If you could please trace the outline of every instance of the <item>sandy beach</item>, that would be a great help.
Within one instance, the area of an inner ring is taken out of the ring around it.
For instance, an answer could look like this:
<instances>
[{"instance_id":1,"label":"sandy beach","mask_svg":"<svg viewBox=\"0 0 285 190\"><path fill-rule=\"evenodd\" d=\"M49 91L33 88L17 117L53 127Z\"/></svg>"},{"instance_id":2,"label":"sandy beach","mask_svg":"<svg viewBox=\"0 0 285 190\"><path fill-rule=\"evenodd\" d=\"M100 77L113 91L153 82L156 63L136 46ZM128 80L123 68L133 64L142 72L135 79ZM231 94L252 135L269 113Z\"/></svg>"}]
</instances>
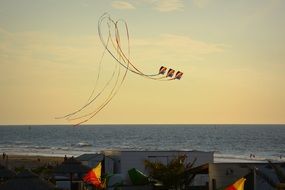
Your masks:
<instances>
[{"instance_id":1,"label":"sandy beach","mask_svg":"<svg viewBox=\"0 0 285 190\"><path fill-rule=\"evenodd\" d=\"M12 170L13 170L16 168L24 167L28 169L33 169L41 166L48 165L55 166L63 162L64 158L62 157L58 157L40 156L20 155L8 155L4 160L1 154L0 164L5 166Z\"/></svg>"}]
</instances>

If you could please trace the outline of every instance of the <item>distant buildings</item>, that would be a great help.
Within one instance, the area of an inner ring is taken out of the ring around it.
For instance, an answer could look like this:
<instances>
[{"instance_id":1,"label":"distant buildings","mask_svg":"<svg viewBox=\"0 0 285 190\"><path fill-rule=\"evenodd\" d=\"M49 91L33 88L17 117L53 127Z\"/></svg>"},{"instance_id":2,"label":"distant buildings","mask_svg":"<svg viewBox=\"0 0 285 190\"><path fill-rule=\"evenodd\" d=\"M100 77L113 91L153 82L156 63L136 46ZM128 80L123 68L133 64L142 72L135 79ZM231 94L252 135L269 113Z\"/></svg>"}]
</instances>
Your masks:
<instances>
[{"instance_id":1,"label":"distant buildings","mask_svg":"<svg viewBox=\"0 0 285 190\"><path fill-rule=\"evenodd\" d=\"M132 187L132 183L129 177L128 172L130 169L135 168L144 173L148 175L148 171L145 168L144 164L144 160L158 161L164 164L167 164L173 159L179 155L186 155L187 157L186 163L192 162L196 159L194 167L209 163L213 163L214 159L213 152L191 151L140 151L118 150L107 150L97 154L84 154L76 158L78 160L83 164L87 166L92 168L96 166L100 161L104 161L103 168L104 173L114 174L118 175L117 176L118 183L121 179L126 186L122 189L148 189L151 187ZM193 185L206 185L209 180L207 174L201 174L196 176ZM112 182L116 184L116 181Z\"/></svg>"},{"instance_id":2,"label":"distant buildings","mask_svg":"<svg viewBox=\"0 0 285 190\"><path fill-rule=\"evenodd\" d=\"M213 152L190 151L124 151L103 151L106 157L112 158L114 162L114 172L122 175L124 180L127 185L131 183L128 175L128 171L133 168L135 168L141 171L146 174L148 174L148 172L145 168L144 164L144 160L158 161L164 164L167 164L173 159L179 155L186 155L187 157L186 163L192 162L197 159L194 166L199 166L208 163L213 163L214 159ZM207 178L204 182L206 183Z\"/></svg>"},{"instance_id":3,"label":"distant buildings","mask_svg":"<svg viewBox=\"0 0 285 190\"><path fill-rule=\"evenodd\" d=\"M192 184L192 189L209 190L216 190L227 186L231 184L241 177L246 177L247 181L246 180L245 190L273 190L273 188L260 176L254 171L258 170L264 173L277 182L278 180L274 170L266 163L252 163L254 162L246 163L214 163L214 156L213 152L189 151L139 151L117 150L107 150L97 154L84 154L75 159L79 160L84 164L90 167L95 167L100 161L104 160L105 166L103 170L107 173L113 173L119 175L118 180L122 179L125 185L127 186L122 189L151 189L151 187L132 187L128 172L130 169L135 168L148 175L148 171L145 168L143 161L145 160L156 161L166 164L170 162L174 158L179 155L183 154L187 154L187 162L193 162L194 159L198 159L195 163L194 168L188 171L197 174ZM285 164L279 163L278 165L285 170Z\"/></svg>"},{"instance_id":4,"label":"distant buildings","mask_svg":"<svg viewBox=\"0 0 285 190\"><path fill-rule=\"evenodd\" d=\"M214 156L213 152L192 151L140 151L118 150L107 150L100 153L88 154L84 154L76 158L67 158L59 165L53 169L52 183L43 179L37 175L29 171L24 171L17 174L0 165L0 189L3 190L7 189L12 190L24 189L49 190L55 189L60 190L92 190L92 186L85 184L82 179L88 171L97 166L100 161L102 164L102 174L111 174L108 190L115 189L110 186L117 183L122 184L121 190L147 190L154 189L154 185L143 185L133 184L128 171L134 168L148 176L148 172L145 168L144 161L147 160L154 162L159 162L167 165L172 160L180 155L187 155L186 163L191 163L195 160L193 167L187 169L185 174L194 174L194 179L190 184L189 189L193 190L214 190L223 189L242 177L246 178L246 181L244 190L271 190L276 189L269 185L268 181L264 177L270 178L272 183L277 184L279 190L285 190L285 184L280 183L275 170L267 163L214 163ZM284 173L285 174L285 163L275 163Z\"/></svg>"},{"instance_id":5,"label":"distant buildings","mask_svg":"<svg viewBox=\"0 0 285 190\"><path fill-rule=\"evenodd\" d=\"M268 183L259 173L265 174L269 178L275 183L279 183L277 176L273 168L267 163L210 163L209 166L209 190L220 189L218 188L224 187L232 183L238 179L244 176L247 180L246 181L244 190L275 190ZM274 163L285 171L285 165L281 163Z\"/></svg>"}]
</instances>

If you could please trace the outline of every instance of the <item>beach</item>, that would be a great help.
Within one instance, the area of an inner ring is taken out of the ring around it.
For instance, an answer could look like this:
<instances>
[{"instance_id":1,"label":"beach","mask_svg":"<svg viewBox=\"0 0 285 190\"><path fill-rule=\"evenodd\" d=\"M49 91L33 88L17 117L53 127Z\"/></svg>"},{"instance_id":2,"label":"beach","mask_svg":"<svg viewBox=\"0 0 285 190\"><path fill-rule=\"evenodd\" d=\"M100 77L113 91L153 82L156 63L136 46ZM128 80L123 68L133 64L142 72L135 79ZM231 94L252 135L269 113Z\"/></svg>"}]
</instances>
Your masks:
<instances>
[{"instance_id":1,"label":"beach","mask_svg":"<svg viewBox=\"0 0 285 190\"><path fill-rule=\"evenodd\" d=\"M8 160L7 158L3 159L2 155L1 157L0 164L7 167L12 170L23 167L27 169L34 169L43 166L48 166L46 165L54 166L58 165L62 163L64 159L64 157L60 157L44 156L39 156L21 155L8 155Z\"/></svg>"},{"instance_id":2,"label":"beach","mask_svg":"<svg viewBox=\"0 0 285 190\"><path fill-rule=\"evenodd\" d=\"M15 155L12 154L8 155L8 161L7 159L3 160L2 156L0 162L0 164L7 167L12 170L23 167L27 169L34 169L43 166L48 166L46 165L52 166L56 166L60 164L64 161L64 157L62 156L50 156L44 155L46 156L40 155ZM215 157L214 162L219 163L224 162L228 163L237 162L246 162L250 163L251 162L255 163L259 162L263 163L266 162L262 159L263 160L253 159L248 159L240 157L239 158L227 157L220 157L220 155L219 155Z\"/></svg>"}]
</instances>

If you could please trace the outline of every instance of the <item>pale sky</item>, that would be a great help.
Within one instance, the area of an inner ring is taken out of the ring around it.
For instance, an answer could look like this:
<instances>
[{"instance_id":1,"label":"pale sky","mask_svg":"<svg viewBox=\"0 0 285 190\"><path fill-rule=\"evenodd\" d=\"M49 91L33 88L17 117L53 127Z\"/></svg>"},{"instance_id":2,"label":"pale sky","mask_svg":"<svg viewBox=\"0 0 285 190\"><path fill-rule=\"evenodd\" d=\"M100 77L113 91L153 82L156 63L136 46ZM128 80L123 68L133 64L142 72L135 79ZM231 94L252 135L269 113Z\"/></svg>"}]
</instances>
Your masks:
<instances>
[{"instance_id":1,"label":"pale sky","mask_svg":"<svg viewBox=\"0 0 285 190\"><path fill-rule=\"evenodd\" d=\"M126 0L117 1L104 0L0 0L0 124L67 124L66 120L56 120L55 117L72 112L84 104L93 88L96 77L96 66L104 49L98 38L97 26L98 18L107 11L115 21L121 18L127 21L130 33L131 55L133 63L147 73L157 72L162 65L185 72L181 81L162 82L150 80L131 73L128 74L125 82L119 92L105 109L104 109L86 124L150 124L154 123L171 124L242 124L285 123L285 1L281 0ZM101 76L110 76L111 68L115 63L107 53L104 61L105 69Z\"/></svg>"}]
</instances>

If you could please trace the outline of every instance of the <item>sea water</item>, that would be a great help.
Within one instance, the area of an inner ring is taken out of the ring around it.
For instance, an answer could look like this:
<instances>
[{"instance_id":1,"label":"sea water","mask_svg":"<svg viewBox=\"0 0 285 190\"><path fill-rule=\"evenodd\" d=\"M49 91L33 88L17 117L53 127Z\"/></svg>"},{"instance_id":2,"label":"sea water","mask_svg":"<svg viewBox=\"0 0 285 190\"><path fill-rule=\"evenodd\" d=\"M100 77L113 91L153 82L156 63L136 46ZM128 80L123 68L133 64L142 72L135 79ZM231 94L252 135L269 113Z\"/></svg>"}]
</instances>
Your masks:
<instances>
[{"instance_id":1,"label":"sea water","mask_svg":"<svg viewBox=\"0 0 285 190\"><path fill-rule=\"evenodd\" d=\"M87 125L76 127L59 125L45 126L41 125L35 126L3 126L0 126L0 151L9 154L40 155L55 156L61 156L65 155L72 156L77 156L86 153L93 153L108 149L131 150L188 150L213 151L215 156L215 162L250 161L262 161L268 159L279 161L285 161L285 125Z\"/></svg>"}]
</instances>

